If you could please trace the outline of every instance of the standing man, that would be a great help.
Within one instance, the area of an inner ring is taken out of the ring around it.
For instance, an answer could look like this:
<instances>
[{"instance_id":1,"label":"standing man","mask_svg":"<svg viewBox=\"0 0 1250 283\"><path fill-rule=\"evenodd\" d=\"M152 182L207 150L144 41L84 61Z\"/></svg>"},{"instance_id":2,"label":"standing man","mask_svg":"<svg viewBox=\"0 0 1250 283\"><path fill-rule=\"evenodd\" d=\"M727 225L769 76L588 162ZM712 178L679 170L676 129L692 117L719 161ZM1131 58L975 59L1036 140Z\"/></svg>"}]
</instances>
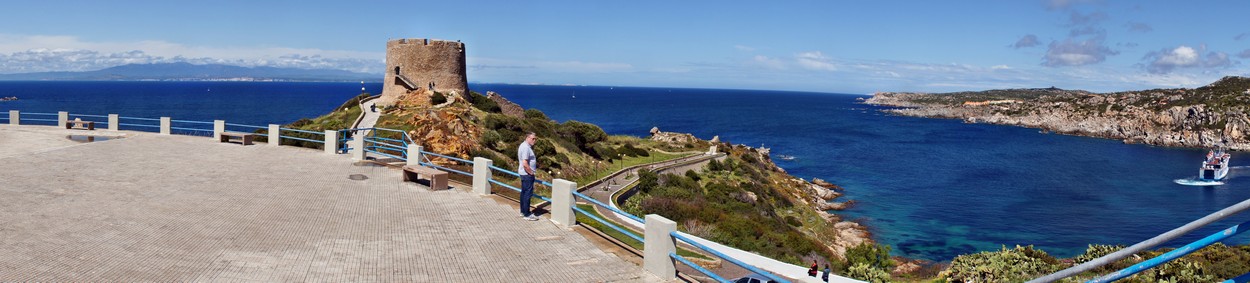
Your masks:
<instances>
[{"instance_id":1,"label":"standing man","mask_svg":"<svg viewBox=\"0 0 1250 283\"><path fill-rule=\"evenodd\" d=\"M536 167L536 156L531 147L536 143L536 134L530 131L518 149L518 163L519 167L517 171L521 178L520 209L521 216L526 220L535 221L540 219L531 213L530 208L531 199L533 195Z\"/></svg>"}]
</instances>

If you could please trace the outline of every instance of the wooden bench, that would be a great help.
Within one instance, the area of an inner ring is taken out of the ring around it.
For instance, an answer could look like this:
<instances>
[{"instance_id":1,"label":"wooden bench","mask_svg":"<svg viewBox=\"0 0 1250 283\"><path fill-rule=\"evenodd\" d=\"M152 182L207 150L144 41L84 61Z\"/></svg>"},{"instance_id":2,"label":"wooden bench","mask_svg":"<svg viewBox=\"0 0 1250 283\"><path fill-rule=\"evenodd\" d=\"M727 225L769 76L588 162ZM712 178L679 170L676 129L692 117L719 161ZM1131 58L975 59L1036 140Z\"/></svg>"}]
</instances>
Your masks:
<instances>
[{"instance_id":1,"label":"wooden bench","mask_svg":"<svg viewBox=\"0 0 1250 283\"><path fill-rule=\"evenodd\" d=\"M252 145L255 138L256 134L251 133L229 132L221 132L219 140L221 142L228 142L232 138L240 138L242 145Z\"/></svg>"},{"instance_id":2,"label":"wooden bench","mask_svg":"<svg viewBox=\"0 0 1250 283\"><path fill-rule=\"evenodd\" d=\"M91 121L82 121L77 119L70 121L66 121L65 125L66 129L73 129L75 128L89 130L95 130L95 122Z\"/></svg>"},{"instance_id":3,"label":"wooden bench","mask_svg":"<svg viewBox=\"0 0 1250 283\"><path fill-rule=\"evenodd\" d=\"M433 168L422 166L403 166L403 180L405 182L418 179L421 175L425 175L430 181L429 189L433 190L442 190L449 189L448 182L449 173Z\"/></svg>"}]
</instances>

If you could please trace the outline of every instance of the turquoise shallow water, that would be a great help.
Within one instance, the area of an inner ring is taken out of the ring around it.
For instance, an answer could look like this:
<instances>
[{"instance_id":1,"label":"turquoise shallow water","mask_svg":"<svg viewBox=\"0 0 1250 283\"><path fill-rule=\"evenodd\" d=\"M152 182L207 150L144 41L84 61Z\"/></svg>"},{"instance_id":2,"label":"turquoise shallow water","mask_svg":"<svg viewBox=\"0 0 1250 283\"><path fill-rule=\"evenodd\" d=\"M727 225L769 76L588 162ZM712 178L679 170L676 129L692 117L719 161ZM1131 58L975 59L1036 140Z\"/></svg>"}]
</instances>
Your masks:
<instances>
[{"instance_id":1,"label":"turquoise shallow water","mask_svg":"<svg viewBox=\"0 0 1250 283\"><path fill-rule=\"evenodd\" d=\"M1080 254L1088 243L1135 243L1250 197L1250 169L1234 167L1231 179L1221 186L1197 187L1177 185L1173 180L1195 176L1205 151L1123 144L1119 141L1038 133L1035 129L963 123L957 120L914 118L883 115L879 107L857 104L856 95L778 91L471 84L477 92L496 91L526 107L541 109L554 119L586 121L600 125L609 133L643 136L655 125L666 131L688 132L709 140L714 134L729 142L770 147L775 155L793 155L796 159L776 162L797 177L826 179L847 188L847 197L859 203L842 214L868 225L878 241L894 246L894 254L936 260L948 260L959 254L998 249L1000 245L1035 245L1061 257ZM60 110L91 114L117 113L134 117L172 116L176 119L207 121L218 119L245 124L285 123L326 113L360 91L358 83L109 82L0 82L0 96L17 96L22 100L0 103L0 111L52 112ZM1182 239L1187 242L1249 219L1250 215L1236 216ZM1250 155L1234 152L1233 165L1250 164ZM1234 238L1233 243L1247 243L1247 235ZM377 93L381 84L368 84L369 91Z\"/></svg>"}]
</instances>

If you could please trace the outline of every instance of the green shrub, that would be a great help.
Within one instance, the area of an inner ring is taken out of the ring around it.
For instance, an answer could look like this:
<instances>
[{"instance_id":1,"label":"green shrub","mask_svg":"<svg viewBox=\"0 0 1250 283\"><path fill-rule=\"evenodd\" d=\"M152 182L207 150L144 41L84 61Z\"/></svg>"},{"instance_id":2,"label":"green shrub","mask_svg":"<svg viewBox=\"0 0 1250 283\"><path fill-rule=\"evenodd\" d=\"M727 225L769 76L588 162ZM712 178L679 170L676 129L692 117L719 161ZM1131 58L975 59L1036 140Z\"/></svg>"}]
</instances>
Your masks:
<instances>
[{"instance_id":1,"label":"green shrub","mask_svg":"<svg viewBox=\"0 0 1250 283\"><path fill-rule=\"evenodd\" d=\"M1141 282L1165 282L1188 283L1213 282L1220 282L1220 280L1231 279L1218 277L1203 269L1203 265L1190 259L1189 257L1182 257L1136 274L1120 281L1128 283Z\"/></svg>"},{"instance_id":2,"label":"green shrub","mask_svg":"<svg viewBox=\"0 0 1250 283\"><path fill-rule=\"evenodd\" d=\"M1125 247L1121 245L1112 245L1090 244L1087 249L1086 252L1073 258L1075 264L1082 264L1123 249ZM1126 258L1111 264L1105 265L1095 270L1101 273L1122 269L1130 266L1135 263L1128 258Z\"/></svg>"},{"instance_id":3,"label":"green shrub","mask_svg":"<svg viewBox=\"0 0 1250 283\"><path fill-rule=\"evenodd\" d=\"M499 150L500 144L503 140L502 136L498 131L488 130L483 132L482 137L481 135L480 145L484 148L495 150Z\"/></svg>"},{"instance_id":4,"label":"green shrub","mask_svg":"<svg viewBox=\"0 0 1250 283\"><path fill-rule=\"evenodd\" d=\"M537 119L545 122L546 121L550 120L543 112L537 109L526 109L524 112L524 117L527 119Z\"/></svg>"},{"instance_id":5,"label":"green shrub","mask_svg":"<svg viewBox=\"0 0 1250 283\"><path fill-rule=\"evenodd\" d=\"M800 227L803 226L803 223L793 216L785 216L785 222L789 225L796 227Z\"/></svg>"},{"instance_id":6,"label":"green shrub","mask_svg":"<svg viewBox=\"0 0 1250 283\"><path fill-rule=\"evenodd\" d=\"M848 277L874 283L882 283L891 281L891 277L888 271L886 271L872 267L864 263L857 264L852 264L844 275Z\"/></svg>"},{"instance_id":7,"label":"green shrub","mask_svg":"<svg viewBox=\"0 0 1250 283\"><path fill-rule=\"evenodd\" d=\"M957 256L951 263L947 270L949 282L1022 282L1057 271L1062 267L1055 258L1040 250L1036 250L1031 246L1023 247L1017 246L1013 249L1008 249L1004 247L998 252L982 252L974 254Z\"/></svg>"},{"instance_id":8,"label":"green shrub","mask_svg":"<svg viewBox=\"0 0 1250 283\"><path fill-rule=\"evenodd\" d=\"M684 174L686 177L697 182L701 180L701 176L694 170L687 170Z\"/></svg>"},{"instance_id":9,"label":"green shrub","mask_svg":"<svg viewBox=\"0 0 1250 283\"><path fill-rule=\"evenodd\" d=\"M434 93L431 97L431 103L432 105L436 105L444 103L447 101L447 97L443 94L439 92L434 92Z\"/></svg>"},{"instance_id":10,"label":"green shrub","mask_svg":"<svg viewBox=\"0 0 1250 283\"><path fill-rule=\"evenodd\" d=\"M490 99L486 96L476 92L470 92L473 106L478 109L486 112L493 113L502 113L501 107L497 103Z\"/></svg>"},{"instance_id":11,"label":"green shrub","mask_svg":"<svg viewBox=\"0 0 1250 283\"><path fill-rule=\"evenodd\" d=\"M351 98L335 109L338 111L342 111L352 107L357 107L360 100L371 96L371 94L366 92Z\"/></svg>"},{"instance_id":12,"label":"green shrub","mask_svg":"<svg viewBox=\"0 0 1250 283\"><path fill-rule=\"evenodd\" d=\"M707 171L711 172L716 171L725 171L725 168L723 164L719 161L715 159L713 159L709 161L705 167Z\"/></svg>"},{"instance_id":13,"label":"green shrub","mask_svg":"<svg viewBox=\"0 0 1250 283\"><path fill-rule=\"evenodd\" d=\"M849 265L864 264L870 267L885 270L890 270L895 266L889 254L892 247L887 245L864 242L859 245L847 249L845 256Z\"/></svg>"},{"instance_id":14,"label":"green shrub","mask_svg":"<svg viewBox=\"0 0 1250 283\"><path fill-rule=\"evenodd\" d=\"M592 156L599 159L606 160L610 161L614 159L619 159L618 154L615 150L610 147L601 144L592 146L592 151L590 152Z\"/></svg>"},{"instance_id":15,"label":"green shrub","mask_svg":"<svg viewBox=\"0 0 1250 283\"><path fill-rule=\"evenodd\" d=\"M608 136L601 128L595 125L578 121L570 120L559 125L558 132L564 137L574 142L575 145L584 152L594 154L592 144L606 140Z\"/></svg>"}]
</instances>

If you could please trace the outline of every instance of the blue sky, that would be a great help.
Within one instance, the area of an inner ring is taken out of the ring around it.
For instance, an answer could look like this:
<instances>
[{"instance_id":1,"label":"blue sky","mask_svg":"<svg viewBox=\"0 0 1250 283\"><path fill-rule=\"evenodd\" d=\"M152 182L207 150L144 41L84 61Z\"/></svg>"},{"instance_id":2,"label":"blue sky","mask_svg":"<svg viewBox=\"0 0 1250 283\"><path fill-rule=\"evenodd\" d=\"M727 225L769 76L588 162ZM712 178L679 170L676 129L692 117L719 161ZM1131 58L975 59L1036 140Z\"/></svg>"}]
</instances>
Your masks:
<instances>
[{"instance_id":1,"label":"blue sky","mask_svg":"<svg viewBox=\"0 0 1250 283\"><path fill-rule=\"evenodd\" d=\"M948 91L1051 86L1099 91L1201 86L1226 75L1250 75L1250 24L1245 23L1250 1L1118 1L1042 0L1036 1L782 1L766 2L690 1L437 1L21 1L5 4L8 13L0 19L0 73L92 70L129 63L184 62L310 68L333 68L382 74L385 42L393 38L435 38L466 42L470 81L485 82L768 89L855 93L879 91Z\"/></svg>"}]
</instances>

